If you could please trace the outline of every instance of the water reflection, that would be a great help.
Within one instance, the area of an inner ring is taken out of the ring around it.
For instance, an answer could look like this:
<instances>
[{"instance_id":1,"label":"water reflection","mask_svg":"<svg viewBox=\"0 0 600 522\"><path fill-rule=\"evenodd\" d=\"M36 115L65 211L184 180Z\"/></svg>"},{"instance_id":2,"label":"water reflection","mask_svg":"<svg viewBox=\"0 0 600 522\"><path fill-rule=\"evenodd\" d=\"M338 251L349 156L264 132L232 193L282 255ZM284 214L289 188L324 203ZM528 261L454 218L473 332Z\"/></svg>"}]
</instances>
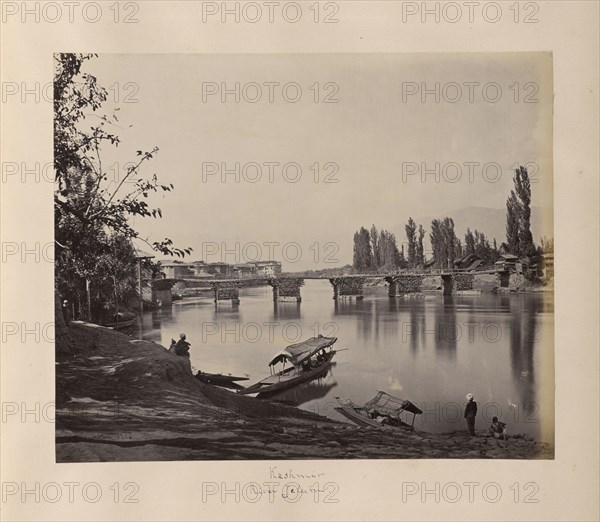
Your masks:
<instances>
[{"instance_id":1,"label":"water reflection","mask_svg":"<svg viewBox=\"0 0 600 522\"><path fill-rule=\"evenodd\" d=\"M524 299L525 296L518 296L511 304L512 335L510 337L510 350L512 371L518 394L518 404L522 406L524 414L529 417L535 413L537 403L535 381L534 354L539 337L536 316L539 309L539 301L534 299Z\"/></svg>"},{"instance_id":2,"label":"water reflection","mask_svg":"<svg viewBox=\"0 0 600 522\"><path fill-rule=\"evenodd\" d=\"M434 319L435 345L437 351L445 356L450 361L454 361L456 357L457 342L462 333L462 327L457 323L456 316L456 307L453 296L443 296L438 300L434 309Z\"/></svg>"},{"instance_id":3,"label":"water reflection","mask_svg":"<svg viewBox=\"0 0 600 522\"><path fill-rule=\"evenodd\" d=\"M388 298L386 288L369 288L362 300L346 299L332 300L331 285L326 281L307 281L302 290L302 302L273 303L271 288L243 288L240 293L240 305L234 307L227 303L214 304L210 295L177 302L170 308L146 313L139 334L166 346L182 332L186 332L191 348L192 365L206 372L248 374L251 384L269 375L267 363L274 354L286 346L321 333L338 337L337 349L345 349L336 355L335 380L315 383L292 392L293 397L284 397L310 410L334 402L336 395L347 397L357 403L364 403L380 390L412 401L431 413L422 415L420 429L441 432L464 428L462 416L450 417L443 412L464 409L465 393L474 393L481 407L477 429L487 429L492 415L497 414L508 424L511 431L538 436L541 421L553 420L554 405L553 316L553 295L514 295L444 296L439 293L419 298ZM524 406L534 404L535 411L526 411ZM546 430L546 441L554 433Z\"/></svg>"},{"instance_id":4,"label":"water reflection","mask_svg":"<svg viewBox=\"0 0 600 522\"><path fill-rule=\"evenodd\" d=\"M273 309L272 320L286 320L301 319L301 302L273 302Z\"/></svg>"},{"instance_id":5,"label":"water reflection","mask_svg":"<svg viewBox=\"0 0 600 522\"><path fill-rule=\"evenodd\" d=\"M321 399L327 396L332 389L338 385L333 375L333 367L337 364L333 362L326 375L309 382L301 384L293 389L268 396L269 400L286 403L294 406L298 406Z\"/></svg>"}]
</instances>

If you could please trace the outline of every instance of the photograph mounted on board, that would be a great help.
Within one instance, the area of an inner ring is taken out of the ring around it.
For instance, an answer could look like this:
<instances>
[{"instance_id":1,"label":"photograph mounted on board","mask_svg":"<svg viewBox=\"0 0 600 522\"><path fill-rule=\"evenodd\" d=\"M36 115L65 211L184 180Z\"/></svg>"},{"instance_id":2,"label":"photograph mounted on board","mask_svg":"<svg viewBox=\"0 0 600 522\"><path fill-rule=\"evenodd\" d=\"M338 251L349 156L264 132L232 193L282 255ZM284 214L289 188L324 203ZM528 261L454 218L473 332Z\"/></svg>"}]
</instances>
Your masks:
<instances>
[{"instance_id":1,"label":"photograph mounted on board","mask_svg":"<svg viewBox=\"0 0 600 522\"><path fill-rule=\"evenodd\" d=\"M56 377L56 462L308 459L554 459L554 364L553 86L551 53L283 54L61 54L54 55L54 161Z\"/></svg>"}]
</instances>

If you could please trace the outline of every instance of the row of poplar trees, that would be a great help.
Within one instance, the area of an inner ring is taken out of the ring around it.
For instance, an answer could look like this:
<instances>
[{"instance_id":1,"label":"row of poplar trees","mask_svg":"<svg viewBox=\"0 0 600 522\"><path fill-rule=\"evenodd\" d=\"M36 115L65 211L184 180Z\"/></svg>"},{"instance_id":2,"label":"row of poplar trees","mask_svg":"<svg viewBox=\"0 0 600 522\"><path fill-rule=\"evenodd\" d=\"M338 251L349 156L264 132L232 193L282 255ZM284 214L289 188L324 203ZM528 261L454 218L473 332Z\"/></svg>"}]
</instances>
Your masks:
<instances>
[{"instance_id":1,"label":"row of poplar trees","mask_svg":"<svg viewBox=\"0 0 600 522\"><path fill-rule=\"evenodd\" d=\"M536 249L531 231L531 183L526 168L522 166L515 171L514 186L507 201L506 241L498 248L495 237L491 243L484 233L467 228L464 245L456 235L453 218L432 219L430 235L432 266L436 268L451 268L456 260L466 255L475 254L486 264L493 264L502 252L509 253L519 257L534 257L539 250L547 250L554 247L552 240L546 240L540 249ZM383 229L378 231L374 224L369 231L362 226L354 235L354 249L353 266L357 271L386 269L391 270L399 268L423 268L427 261L423 244L425 229L410 217L405 227L407 251L405 256L404 244L399 248L394 234Z\"/></svg>"}]
</instances>

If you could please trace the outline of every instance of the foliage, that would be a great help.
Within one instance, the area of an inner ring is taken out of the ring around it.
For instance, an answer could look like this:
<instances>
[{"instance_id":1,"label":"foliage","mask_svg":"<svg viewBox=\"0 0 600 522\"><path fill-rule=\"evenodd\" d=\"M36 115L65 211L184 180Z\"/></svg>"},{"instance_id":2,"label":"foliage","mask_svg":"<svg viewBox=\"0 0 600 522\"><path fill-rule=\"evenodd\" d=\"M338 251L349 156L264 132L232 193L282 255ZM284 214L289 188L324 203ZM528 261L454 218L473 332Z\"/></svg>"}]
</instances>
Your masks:
<instances>
[{"instance_id":1,"label":"foliage","mask_svg":"<svg viewBox=\"0 0 600 522\"><path fill-rule=\"evenodd\" d=\"M437 219L432 220L431 226L430 239L433 255L435 261L434 266L437 268L452 268L455 260L462 254L462 247L454 231L454 221L450 217L446 217L441 220Z\"/></svg>"},{"instance_id":2,"label":"foliage","mask_svg":"<svg viewBox=\"0 0 600 522\"><path fill-rule=\"evenodd\" d=\"M409 268L414 268L416 265L416 225L412 217L409 217L408 223L405 226L406 235L408 243L408 264Z\"/></svg>"},{"instance_id":3,"label":"foliage","mask_svg":"<svg viewBox=\"0 0 600 522\"><path fill-rule=\"evenodd\" d=\"M79 302L84 301L85 281L91 281L93 308L97 309L108 302L126 298L131 286L130 272L136 257L130 241L140 236L130 223L130 217L162 217L161 208L151 208L148 202L151 193L172 191L173 184L160 184L155 173L149 179L141 174L141 168L152 159L158 151L157 146L148 151L137 150L135 161L130 164L122 178L113 184L102 165L102 153L105 147L118 147L121 138L110 129L119 121L115 113L111 116L97 114L107 98L107 91L99 85L95 77L82 71L82 66L96 55L55 54L54 103L54 162L56 179L54 196L55 214L55 237L57 245L56 277L59 290ZM192 250L175 248L169 237L161 241L152 243L152 248L162 254L183 257Z\"/></svg>"},{"instance_id":4,"label":"foliage","mask_svg":"<svg viewBox=\"0 0 600 522\"><path fill-rule=\"evenodd\" d=\"M379 235L377 229L373 223L370 231L371 245L373 257L373 263L376 268L380 265L379 238Z\"/></svg>"},{"instance_id":5,"label":"foliage","mask_svg":"<svg viewBox=\"0 0 600 522\"><path fill-rule=\"evenodd\" d=\"M465 249L464 254L466 255L475 254L483 261L484 265L489 265L493 264L497 261L499 254L497 248L496 239L493 240L493 247L490 243L485 234L475 230L474 234L468 227L465 236Z\"/></svg>"},{"instance_id":6,"label":"foliage","mask_svg":"<svg viewBox=\"0 0 600 522\"><path fill-rule=\"evenodd\" d=\"M374 224L369 231L363 227L354 234L354 250L353 267L357 272L366 271L371 271L381 269L388 271L406 266L403 254L398 250L396 238L394 234L384 229L378 231Z\"/></svg>"},{"instance_id":7,"label":"foliage","mask_svg":"<svg viewBox=\"0 0 600 522\"><path fill-rule=\"evenodd\" d=\"M356 270L370 270L373 266L373 260L370 234L368 230L362 227L354 235L354 248L353 265Z\"/></svg>"},{"instance_id":8,"label":"foliage","mask_svg":"<svg viewBox=\"0 0 600 522\"><path fill-rule=\"evenodd\" d=\"M531 230L531 184L526 168L522 166L515 170L515 175L513 178L514 188L511 192L506 204L507 210L507 215L506 234L507 240L504 246L506 251L514 255L521 257L527 257L534 256L536 251Z\"/></svg>"},{"instance_id":9,"label":"foliage","mask_svg":"<svg viewBox=\"0 0 600 522\"><path fill-rule=\"evenodd\" d=\"M422 225L419 225L418 230L418 234L416 248L416 256L415 263L417 268L423 268L425 261L424 247L423 240L425 235L425 231Z\"/></svg>"}]
</instances>

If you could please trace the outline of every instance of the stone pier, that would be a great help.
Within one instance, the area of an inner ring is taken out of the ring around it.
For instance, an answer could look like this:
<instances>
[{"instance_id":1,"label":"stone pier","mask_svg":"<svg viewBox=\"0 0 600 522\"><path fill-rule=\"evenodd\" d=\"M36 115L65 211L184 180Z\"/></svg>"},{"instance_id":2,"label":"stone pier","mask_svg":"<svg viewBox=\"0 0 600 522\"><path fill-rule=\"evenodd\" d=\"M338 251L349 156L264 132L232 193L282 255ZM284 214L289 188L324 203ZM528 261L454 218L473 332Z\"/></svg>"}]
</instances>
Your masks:
<instances>
[{"instance_id":1,"label":"stone pier","mask_svg":"<svg viewBox=\"0 0 600 522\"><path fill-rule=\"evenodd\" d=\"M475 275L473 274L454 274L453 278L454 278L454 292L466 291L470 291L474 289L474 285Z\"/></svg>"},{"instance_id":2,"label":"stone pier","mask_svg":"<svg viewBox=\"0 0 600 522\"><path fill-rule=\"evenodd\" d=\"M443 286L443 295L451 295L453 294L455 289L454 286L454 278L452 274L443 274L441 275Z\"/></svg>"},{"instance_id":3,"label":"stone pier","mask_svg":"<svg viewBox=\"0 0 600 522\"><path fill-rule=\"evenodd\" d=\"M341 297L354 297L357 299L363 299L363 288L366 278L358 276L346 276L344 277L340 277L330 278L329 280L333 288L333 299L336 300Z\"/></svg>"},{"instance_id":4,"label":"stone pier","mask_svg":"<svg viewBox=\"0 0 600 522\"><path fill-rule=\"evenodd\" d=\"M296 299L296 302L301 302L301 292L300 288L304 285L304 279L300 278L285 278L281 279L271 279L267 282L273 289L273 302Z\"/></svg>"},{"instance_id":5,"label":"stone pier","mask_svg":"<svg viewBox=\"0 0 600 522\"><path fill-rule=\"evenodd\" d=\"M211 282L211 286L213 290L214 294L214 302L218 304L218 301L231 300L232 304L239 304L239 289L241 286L241 282L237 281L220 281L218 282Z\"/></svg>"},{"instance_id":6,"label":"stone pier","mask_svg":"<svg viewBox=\"0 0 600 522\"><path fill-rule=\"evenodd\" d=\"M413 294L421 292L424 275L416 275L408 274L406 275L397 275L385 277L385 279L388 284L388 294L390 297L394 297L407 294Z\"/></svg>"}]
</instances>

